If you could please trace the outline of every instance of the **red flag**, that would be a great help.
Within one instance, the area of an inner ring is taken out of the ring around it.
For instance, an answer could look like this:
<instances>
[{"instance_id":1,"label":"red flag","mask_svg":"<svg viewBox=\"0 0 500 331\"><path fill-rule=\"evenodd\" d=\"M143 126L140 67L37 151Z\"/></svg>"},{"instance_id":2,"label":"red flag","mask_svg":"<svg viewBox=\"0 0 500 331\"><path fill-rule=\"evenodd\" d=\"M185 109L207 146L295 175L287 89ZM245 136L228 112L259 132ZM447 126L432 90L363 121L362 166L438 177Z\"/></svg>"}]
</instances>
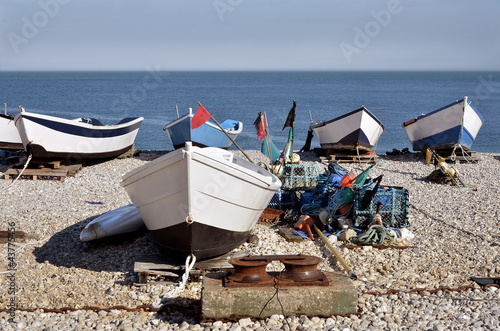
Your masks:
<instances>
[{"instance_id":1,"label":"red flag","mask_svg":"<svg viewBox=\"0 0 500 331\"><path fill-rule=\"evenodd\" d=\"M257 119L255 120L254 125L257 131L257 136L259 140L261 140L265 137L265 133L264 126L262 121L262 117L260 112L259 111Z\"/></svg>"},{"instance_id":2,"label":"red flag","mask_svg":"<svg viewBox=\"0 0 500 331\"><path fill-rule=\"evenodd\" d=\"M201 126L211 118L211 114L203 107L205 106L200 105L200 106L195 113L191 121L191 129L195 129Z\"/></svg>"}]
</instances>

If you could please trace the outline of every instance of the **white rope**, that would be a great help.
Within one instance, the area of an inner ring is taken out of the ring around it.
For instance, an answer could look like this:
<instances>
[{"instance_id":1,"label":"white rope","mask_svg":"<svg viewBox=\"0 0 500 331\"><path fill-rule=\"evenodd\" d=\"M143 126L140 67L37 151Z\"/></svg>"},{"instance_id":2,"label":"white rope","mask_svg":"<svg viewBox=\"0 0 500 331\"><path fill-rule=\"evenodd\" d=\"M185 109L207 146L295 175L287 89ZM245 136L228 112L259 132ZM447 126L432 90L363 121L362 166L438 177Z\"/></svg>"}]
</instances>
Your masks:
<instances>
[{"instance_id":1,"label":"white rope","mask_svg":"<svg viewBox=\"0 0 500 331\"><path fill-rule=\"evenodd\" d=\"M468 163L473 163L472 156L473 155L466 152L461 144L459 144L460 150L461 148L462 155Z\"/></svg>"},{"instance_id":2,"label":"white rope","mask_svg":"<svg viewBox=\"0 0 500 331\"><path fill-rule=\"evenodd\" d=\"M192 269L196 261L196 258L194 254L192 254L186 258L185 266L185 270L184 274L183 274L180 282L174 285L174 288L168 291L162 298L161 302L163 303L167 301L175 296L180 292L184 290L187 281L189 277L190 272Z\"/></svg>"},{"instance_id":3,"label":"white rope","mask_svg":"<svg viewBox=\"0 0 500 331\"><path fill-rule=\"evenodd\" d=\"M19 174L14 180L11 184L11 185L15 183L21 176L27 167L32 158L32 154L30 154L22 170Z\"/></svg>"},{"instance_id":4,"label":"white rope","mask_svg":"<svg viewBox=\"0 0 500 331\"><path fill-rule=\"evenodd\" d=\"M45 241L51 238L51 236L47 236L46 238L39 240L38 240L34 242L29 242L22 245L13 252L10 252L16 254L18 253L26 247L30 245L35 245ZM2 256L0 257L0 261L4 259L2 258L6 258L10 255L6 254L8 255ZM1 275L4 272L0 272Z\"/></svg>"}]
</instances>

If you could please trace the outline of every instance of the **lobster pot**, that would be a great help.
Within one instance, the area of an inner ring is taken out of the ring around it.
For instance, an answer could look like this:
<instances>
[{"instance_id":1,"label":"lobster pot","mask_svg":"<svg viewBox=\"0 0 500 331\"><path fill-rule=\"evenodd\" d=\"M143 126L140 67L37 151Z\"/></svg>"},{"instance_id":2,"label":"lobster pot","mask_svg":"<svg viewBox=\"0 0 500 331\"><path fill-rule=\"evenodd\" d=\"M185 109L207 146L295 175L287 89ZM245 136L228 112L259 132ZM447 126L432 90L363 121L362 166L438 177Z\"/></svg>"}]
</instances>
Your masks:
<instances>
[{"instance_id":1,"label":"lobster pot","mask_svg":"<svg viewBox=\"0 0 500 331\"><path fill-rule=\"evenodd\" d=\"M268 206L268 208L269 208L286 211L288 209L293 209L295 206L297 202L297 198L295 194L295 192L280 189L278 190L277 190L270 202Z\"/></svg>"},{"instance_id":2,"label":"lobster pot","mask_svg":"<svg viewBox=\"0 0 500 331\"><path fill-rule=\"evenodd\" d=\"M283 172L281 178L282 184L282 188L286 190L298 190L305 191L312 190L316 187L317 183L317 179L320 174L320 170L316 164L285 164Z\"/></svg>"},{"instance_id":3,"label":"lobster pot","mask_svg":"<svg viewBox=\"0 0 500 331\"><path fill-rule=\"evenodd\" d=\"M399 187L387 187L379 188L373 197L368 207L364 209L362 207L366 191L372 187L370 186L361 186L354 190L354 206L353 217L356 227L367 227L372 221L377 209L377 202L380 201L382 203L379 212L381 216L384 227L400 228L408 226L408 217L409 197L408 192L406 189Z\"/></svg>"}]
</instances>

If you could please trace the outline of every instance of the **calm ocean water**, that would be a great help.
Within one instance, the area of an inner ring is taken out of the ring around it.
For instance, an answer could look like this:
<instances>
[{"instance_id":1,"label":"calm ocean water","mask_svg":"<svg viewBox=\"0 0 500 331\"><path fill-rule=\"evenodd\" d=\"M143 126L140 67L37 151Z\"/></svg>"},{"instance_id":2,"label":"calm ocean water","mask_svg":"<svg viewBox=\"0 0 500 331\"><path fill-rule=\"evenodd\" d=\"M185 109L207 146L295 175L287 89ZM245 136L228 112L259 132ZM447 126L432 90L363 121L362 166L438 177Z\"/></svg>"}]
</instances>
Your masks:
<instances>
[{"instance_id":1,"label":"calm ocean water","mask_svg":"<svg viewBox=\"0 0 500 331\"><path fill-rule=\"evenodd\" d=\"M141 72L0 72L0 103L7 103L8 113L16 115L20 104L28 111L68 118L85 117L94 117L107 124L115 123L121 118L142 115L145 119L136 138L136 148L144 150L169 150L173 148L166 133L162 129L165 124L177 117L176 105L181 116L191 107L195 112L199 100L220 123L227 118L243 121L244 129L236 141L243 149L260 149L253 123L259 111L267 111L272 141L280 148L284 147L289 129L281 130L293 100L297 100L294 149L300 149L304 144L310 121L309 111L314 120L334 118L364 105L383 122L385 129L376 148L377 153L382 154L393 149L412 148L401 123L418 115L429 112L468 96L484 118L484 123L471 150L500 153L500 110L500 72L158 72L153 70ZM320 147L314 137L312 147Z\"/></svg>"}]
</instances>

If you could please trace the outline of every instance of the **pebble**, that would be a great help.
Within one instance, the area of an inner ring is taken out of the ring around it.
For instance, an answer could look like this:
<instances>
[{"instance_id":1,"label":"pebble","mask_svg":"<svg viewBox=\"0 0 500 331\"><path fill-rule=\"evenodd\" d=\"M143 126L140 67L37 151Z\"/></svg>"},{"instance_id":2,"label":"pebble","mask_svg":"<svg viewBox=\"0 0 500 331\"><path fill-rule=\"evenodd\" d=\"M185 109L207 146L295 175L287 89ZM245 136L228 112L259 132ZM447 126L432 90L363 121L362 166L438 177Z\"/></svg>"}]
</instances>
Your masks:
<instances>
[{"instance_id":1,"label":"pebble","mask_svg":"<svg viewBox=\"0 0 500 331\"><path fill-rule=\"evenodd\" d=\"M131 285L138 280L133 271L134 257L140 254L159 254L148 234L124 236L122 241L114 240L91 243L80 243L79 235L84 226L99 215L130 203L129 198L119 184L121 175L161 155L157 152L143 152L140 156L130 159L113 160L85 167L78 173L62 182L41 180L0 181L0 224L14 222L16 230L31 234L27 241L16 243L16 306L22 308L51 308L72 307L80 310L64 313L51 313L38 309L32 312L17 310L13 322L8 311L0 312L0 330L85 330L91 328L99 330L268 330L281 329L304 330L377 330L396 329L421 330L498 329L500 292L497 287L481 288L469 277L499 277L500 267L498 212L500 208L500 174L498 167L500 155L480 152L481 162L454 164L469 187L439 185L424 180L434 167L427 166L413 154L397 156L379 156L385 162L373 168L370 175L374 178L384 173L383 185L401 186L407 188L410 194L409 229L416 236L408 243L418 247L405 250L347 249L344 242L332 242L359 278L354 283L359 294L359 315L322 317L277 315L261 320L245 318L233 323L225 321L205 322L198 319L197 311L201 292L201 284L191 284L174 299L180 307L161 314L114 309L108 312L84 310L85 305L102 307L151 305L161 306L162 298L173 286L155 284L139 287ZM304 254L323 257L319 270L345 272L320 240L286 243L274 228L258 224L253 231L260 243L246 243L235 250L254 254ZM0 302L4 308L11 297L4 281L1 285ZM428 292L441 287L458 288L462 286L474 286L476 290ZM357 174L367 166L354 164L341 164ZM303 162L319 161L312 153L301 153ZM272 271L279 271L283 268L279 262L267 266ZM389 295L362 294L368 292L384 293L392 289L400 291ZM260 151L247 151L252 158L260 159ZM428 290L419 294L407 292L421 287ZM0 244L3 256L7 255L7 244ZM2 270L6 270L8 262L4 256ZM0 174L10 167L0 165Z\"/></svg>"}]
</instances>

